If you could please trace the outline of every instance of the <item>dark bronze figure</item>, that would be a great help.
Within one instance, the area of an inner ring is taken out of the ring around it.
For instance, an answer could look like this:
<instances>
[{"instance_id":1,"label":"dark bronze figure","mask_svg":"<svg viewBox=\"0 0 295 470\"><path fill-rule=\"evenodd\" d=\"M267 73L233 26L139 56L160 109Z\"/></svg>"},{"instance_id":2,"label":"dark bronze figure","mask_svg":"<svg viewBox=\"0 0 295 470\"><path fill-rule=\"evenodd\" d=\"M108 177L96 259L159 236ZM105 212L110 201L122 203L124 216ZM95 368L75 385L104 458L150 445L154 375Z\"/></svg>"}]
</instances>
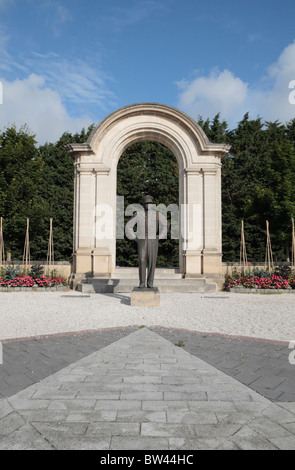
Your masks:
<instances>
[{"instance_id":1,"label":"dark bronze figure","mask_svg":"<svg viewBox=\"0 0 295 470\"><path fill-rule=\"evenodd\" d=\"M153 200L152 196L147 195L142 200L143 209L137 211L137 213L126 226L126 234L129 238L137 241L137 245L139 261L139 288L146 288L146 277L147 279L147 288L153 288L154 279L158 250L158 243L159 239L167 238L168 223L165 217L154 209ZM137 232L132 231L136 223L137 225Z\"/></svg>"}]
</instances>

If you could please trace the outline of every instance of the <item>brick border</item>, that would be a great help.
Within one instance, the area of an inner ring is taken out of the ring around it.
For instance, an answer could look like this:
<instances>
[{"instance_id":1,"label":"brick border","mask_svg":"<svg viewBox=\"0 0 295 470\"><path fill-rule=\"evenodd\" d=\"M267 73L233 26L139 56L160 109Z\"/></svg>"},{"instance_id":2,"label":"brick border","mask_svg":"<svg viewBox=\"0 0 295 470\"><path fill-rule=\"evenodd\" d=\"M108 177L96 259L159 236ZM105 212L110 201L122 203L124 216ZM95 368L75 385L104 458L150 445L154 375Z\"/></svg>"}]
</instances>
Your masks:
<instances>
[{"instance_id":1,"label":"brick border","mask_svg":"<svg viewBox=\"0 0 295 470\"><path fill-rule=\"evenodd\" d=\"M209 332L185 329L183 328L175 328L158 325L147 326L145 325L127 325L129 326L109 327L96 329L65 332L25 337L12 338L0 340L1 344L16 342L35 340L59 337L80 335L105 331L120 330L124 330L145 327L152 330L155 329L161 329L169 331L183 332L200 335L212 336L224 338L243 340L263 343L278 344L276 345L289 346L289 341L276 340L265 338L255 337L236 335L231 335L215 332Z\"/></svg>"}]
</instances>

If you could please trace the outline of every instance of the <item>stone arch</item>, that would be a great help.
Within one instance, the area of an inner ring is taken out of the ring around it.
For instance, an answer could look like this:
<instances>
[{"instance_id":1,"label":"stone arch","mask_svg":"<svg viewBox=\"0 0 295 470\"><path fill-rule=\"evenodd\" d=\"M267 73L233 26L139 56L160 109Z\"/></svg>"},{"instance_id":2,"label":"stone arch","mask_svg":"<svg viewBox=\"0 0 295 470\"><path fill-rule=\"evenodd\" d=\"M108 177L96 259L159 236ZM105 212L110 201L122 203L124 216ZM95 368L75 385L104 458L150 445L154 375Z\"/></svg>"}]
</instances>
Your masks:
<instances>
[{"instance_id":1,"label":"stone arch","mask_svg":"<svg viewBox=\"0 0 295 470\"><path fill-rule=\"evenodd\" d=\"M80 278L90 275L98 277L109 277L115 272L115 246L117 165L120 157L125 149L136 142L146 140L158 141L170 149L176 157L179 167L179 207L181 211L183 223L180 244L180 266L184 277L217 276L221 274L221 258L222 254L221 233L221 159L229 150L229 146L222 144L212 144L198 124L191 118L181 111L172 107L155 103L141 103L124 107L112 113L96 126L85 144L72 144L67 147L75 162L74 258L73 269L75 276ZM104 239L98 236L98 217L102 216L96 212L96 207L109 208L109 214L104 213L105 221L111 228Z\"/></svg>"}]
</instances>

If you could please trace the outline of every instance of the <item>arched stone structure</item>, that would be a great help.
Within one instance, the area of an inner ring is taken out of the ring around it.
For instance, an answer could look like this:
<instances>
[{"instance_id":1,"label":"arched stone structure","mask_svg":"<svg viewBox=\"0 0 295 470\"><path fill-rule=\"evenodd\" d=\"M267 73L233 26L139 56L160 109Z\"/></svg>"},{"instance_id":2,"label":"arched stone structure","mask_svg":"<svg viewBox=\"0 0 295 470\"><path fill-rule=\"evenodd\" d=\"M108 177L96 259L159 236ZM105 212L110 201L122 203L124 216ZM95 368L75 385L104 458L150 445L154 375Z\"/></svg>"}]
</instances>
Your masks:
<instances>
[{"instance_id":1,"label":"arched stone structure","mask_svg":"<svg viewBox=\"0 0 295 470\"><path fill-rule=\"evenodd\" d=\"M180 239L180 261L179 265L184 277L217 276L221 274L222 243L221 224L221 160L229 150L229 146L222 144L212 144L198 124L186 114L172 107L154 103L141 103L124 107L107 116L93 131L85 144L70 144L68 149L75 161L74 245L74 258L73 269L76 279L82 278L88 275L98 277L109 277L115 272L116 242L116 197L117 165L120 157L126 148L139 141L150 140L162 143L174 153L179 165L179 206L184 224ZM98 214L95 207L105 207L112 208L108 212L110 233L105 239L97 235ZM188 233L194 233L192 239L188 240Z\"/></svg>"}]
</instances>

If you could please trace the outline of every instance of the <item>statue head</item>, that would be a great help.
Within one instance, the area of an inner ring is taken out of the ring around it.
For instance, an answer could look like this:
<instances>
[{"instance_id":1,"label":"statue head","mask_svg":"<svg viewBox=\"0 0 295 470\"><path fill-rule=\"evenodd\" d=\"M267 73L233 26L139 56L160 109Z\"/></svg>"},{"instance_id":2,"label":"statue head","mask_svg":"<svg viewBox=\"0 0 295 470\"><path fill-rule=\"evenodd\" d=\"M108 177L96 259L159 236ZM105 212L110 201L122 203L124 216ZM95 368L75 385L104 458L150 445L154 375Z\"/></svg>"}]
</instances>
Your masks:
<instances>
[{"instance_id":1,"label":"statue head","mask_svg":"<svg viewBox=\"0 0 295 470\"><path fill-rule=\"evenodd\" d=\"M143 203L144 204L153 203L154 198L152 196L148 195L147 195L145 196L144 196L142 201Z\"/></svg>"},{"instance_id":2,"label":"statue head","mask_svg":"<svg viewBox=\"0 0 295 470\"><path fill-rule=\"evenodd\" d=\"M145 209L147 209L149 204L152 204L154 199L153 198L152 196L148 195L147 195L143 197L142 203Z\"/></svg>"}]
</instances>

